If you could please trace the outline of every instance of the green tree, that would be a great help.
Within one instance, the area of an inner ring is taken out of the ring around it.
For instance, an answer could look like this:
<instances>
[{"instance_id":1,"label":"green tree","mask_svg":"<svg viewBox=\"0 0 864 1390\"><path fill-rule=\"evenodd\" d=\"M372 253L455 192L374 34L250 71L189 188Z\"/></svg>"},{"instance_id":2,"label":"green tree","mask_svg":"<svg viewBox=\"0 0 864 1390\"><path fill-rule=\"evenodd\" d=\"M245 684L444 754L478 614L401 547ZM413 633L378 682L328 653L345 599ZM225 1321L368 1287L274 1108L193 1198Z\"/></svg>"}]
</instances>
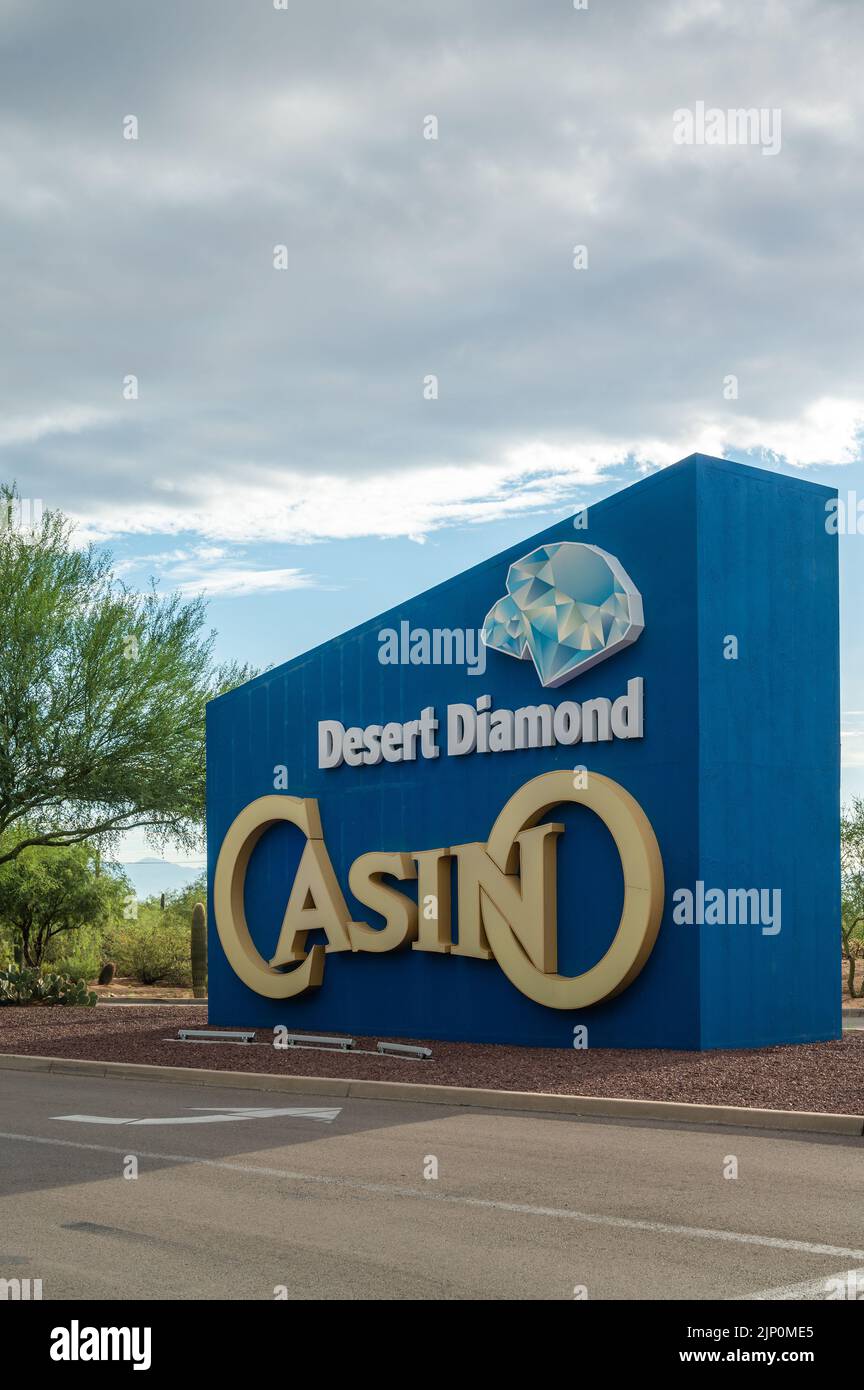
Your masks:
<instances>
[{"instance_id":1,"label":"green tree","mask_svg":"<svg viewBox=\"0 0 864 1390\"><path fill-rule=\"evenodd\" d=\"M144 828L155 847L171 839L192 850L200 845L203 825L205 701L254 674L247 667L212 665L213 632L203 634L204 600L132 592L114 577L108 552L74 545L71 524L58 512L46 511L31 532L15 525L21 502L14 486L0 485L0 806L0 866L32 846L66 846L97 838L108 843L133 828Z\"/></svg>"},{"instance_id":2,"label":"green tree","mask_svg":"<svg viewBox=\"0 0 864 1390\"><path fill-rule=\"evenodd\" d=\"M841 813L841 930L843 953L847 962L847 982L851 998L864 997L864 981L856 994L855 979L856 961L864 957L864 798L854 796L851 802Z\"/></svg>"},{"instance_id":3,"label":"green tree","mask_svg":"<svg viewBox=\"0 0 864 1390\"><path fill-rule=\"evenodd\" d=\"M75 932L84 927L106 927L121 914L123 903L130 886L124 876L114 869L108 871L100 867L95 846L85 842L69 846L29 847L0 866L0 920L11 931L13 942L20 947L23 965L40 968L47 949L61 934Z\"/></svg>"},{"instance_id":4,"label":"green tree","mask_svg":"<svg viewBox=\"0 0 864 1390\"><path fill-rule=\"evenodd\" d=\"M165 912L170 914L177 921L187 925L191 919L192 912L195 904L199 902L207 903L207 878L206 871L202 870L196 879L186 886L168 893L166 897Z\"/></svg>"}]
</instances>

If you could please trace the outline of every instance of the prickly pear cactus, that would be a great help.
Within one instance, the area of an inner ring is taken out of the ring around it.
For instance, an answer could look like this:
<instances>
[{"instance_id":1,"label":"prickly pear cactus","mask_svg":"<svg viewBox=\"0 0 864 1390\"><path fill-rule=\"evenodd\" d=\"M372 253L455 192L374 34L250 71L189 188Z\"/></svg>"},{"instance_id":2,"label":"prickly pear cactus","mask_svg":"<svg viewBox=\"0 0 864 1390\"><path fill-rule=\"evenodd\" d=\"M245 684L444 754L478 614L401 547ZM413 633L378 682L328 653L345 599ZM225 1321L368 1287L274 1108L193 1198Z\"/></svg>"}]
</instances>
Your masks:
<instances>
[{"instance_id":1,"label":"prickly pear cactus","mask_svg":"<svg viewBox=\"0 0 864 1390\"><path fill-rule=\"evenodd\" d=\"M50 972L42 976L37 969L24 967L0 971L0 1005L55 1005L93 1007L97 1002L97 995L88 988L85 980L54 972Z\"/></svg>"}]
</instances>

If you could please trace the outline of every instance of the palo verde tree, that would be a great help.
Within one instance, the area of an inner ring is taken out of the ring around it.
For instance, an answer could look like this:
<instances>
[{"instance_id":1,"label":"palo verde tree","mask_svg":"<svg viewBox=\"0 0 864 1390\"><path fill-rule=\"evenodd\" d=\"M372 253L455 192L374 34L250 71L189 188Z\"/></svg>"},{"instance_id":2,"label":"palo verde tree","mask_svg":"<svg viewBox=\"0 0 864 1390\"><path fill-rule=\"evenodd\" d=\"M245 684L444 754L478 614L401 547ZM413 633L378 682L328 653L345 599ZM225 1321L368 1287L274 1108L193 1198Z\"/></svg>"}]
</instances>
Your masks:
<instances>
[{"instance_id":1,"label":"palo verde tree","mask_svg":"<svg viewBox=\"0 0 864 1390\"><path fill-rule=\"evenodd\" d=\"M61 934L74 932L85 926L106 927L120 915L130 886L120 872L102 867L95 846L84 842L64 847L31 847L20 852L16 858L0 865L0 923L11 932L13 943L20 947L23 965L40 968L49 943Z\"/></svg>"},{"instance_id":2,"label":"palo verde tree","mask_svg":"<svg viewBox=\"0 0 864 1390\"><path fill-rule=\"evenodd\" d=\"M75 546L70 522L59 512L46 511L30 531L16 524L21 505L15 486L0 485L0 808L0 866L32 846L67 846L96 838L102 846L130 829L143 828L155 847L171 839L193 851L201 842L204 800L204 710L206 701L252 674L245 667L212 665L213 632L204 633L204 600L132 592L112 575L110 555L92 546Z\"/></svg>"}]
</instances>

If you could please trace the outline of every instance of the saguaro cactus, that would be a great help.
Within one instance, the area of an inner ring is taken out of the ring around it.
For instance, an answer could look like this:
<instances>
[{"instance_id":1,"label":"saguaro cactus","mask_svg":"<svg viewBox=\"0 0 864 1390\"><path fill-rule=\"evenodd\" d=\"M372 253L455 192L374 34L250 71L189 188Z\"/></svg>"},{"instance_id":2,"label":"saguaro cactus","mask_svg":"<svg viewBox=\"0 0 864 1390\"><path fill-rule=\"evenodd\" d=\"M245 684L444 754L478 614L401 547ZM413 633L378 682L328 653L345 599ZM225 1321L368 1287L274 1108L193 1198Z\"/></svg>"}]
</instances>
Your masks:
<instances>
[{"instance_id":1,"label":"saguaro cactus","mask_svg":"<svg viewBox=\"0 0 864 1390\"><path fill-rule=\"evenodd\" d=\"M191 965L194 998L207 997L207 946L205 910L203 904L197 902L193 909L191 932Z\"/></svg>"}]
</instances>

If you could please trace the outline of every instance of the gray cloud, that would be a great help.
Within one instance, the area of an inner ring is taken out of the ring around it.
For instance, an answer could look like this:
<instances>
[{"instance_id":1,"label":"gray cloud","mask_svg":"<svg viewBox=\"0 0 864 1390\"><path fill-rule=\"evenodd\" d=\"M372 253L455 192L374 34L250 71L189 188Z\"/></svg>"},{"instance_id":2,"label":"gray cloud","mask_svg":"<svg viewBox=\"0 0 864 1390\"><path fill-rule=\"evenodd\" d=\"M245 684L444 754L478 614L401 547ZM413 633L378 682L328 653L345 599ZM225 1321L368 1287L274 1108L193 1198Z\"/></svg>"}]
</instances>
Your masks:
<instances>
[{"instance_id":1,"label":"gray cloud","mask_svg":"<svg viewBox=\"0 0 864 1390\"><path fill-rule=\"evenodd\" d=\"M229 540L411 532L561 500L632 454L651 467L696 448L766 447L798 463L841 462L851 456L864 415L860 147L864 13L853 0L603 2L577 13L568 0L405 3L294 0L286 11L219 0L34 7L0 3L0 258L5 325L0 346L0 472L104 532L186 529ZM696 103L782 109L782 152L767 159L756 148L674 146L672 112ZM120 387L127 372L140 377L140 399L124 402ZM588 245L589 270L572 269L573 244ZM126 114L139 117L139 141L121 139ZM439 376L439 400L422 399L426 374ZM273 246L287 245L289 269L272 269ZM723 400L726 374L739 376L739 400ZM438 117L439 140L421 138L426 115Z\"/></svg>"}]
</instances>

